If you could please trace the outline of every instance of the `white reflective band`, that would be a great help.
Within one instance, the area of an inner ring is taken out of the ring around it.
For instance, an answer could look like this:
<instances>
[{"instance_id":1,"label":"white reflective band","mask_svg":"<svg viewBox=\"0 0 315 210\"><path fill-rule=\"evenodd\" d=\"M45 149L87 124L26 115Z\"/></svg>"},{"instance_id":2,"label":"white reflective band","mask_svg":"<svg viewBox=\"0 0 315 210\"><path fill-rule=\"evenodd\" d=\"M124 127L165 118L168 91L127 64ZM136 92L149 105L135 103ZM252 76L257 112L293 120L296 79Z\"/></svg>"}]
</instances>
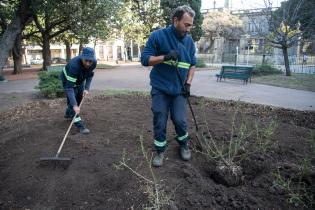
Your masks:
<instances>
[{"instance_id":1,"label":"white reflective band","mask_svg":"<svg viewBox=\"0 0 315 210\"><path fill-rule=\"evenodd\" d=\"M80 117L76 117L74 120L74 122L78 122L82 120L81 119Z\"/></svg>"},{"instance_id":2,"label":"white reflective band","mask_svg":"<svg viewBox=\"0 0 315 210\"><path fill-rule=\"evenodd\" d=\"M159 147L164 147L166 145L167 141L166 140L162 142L155 140L154 139L154 144Z\"/></svg>"},{"instance_id":3,"label":"white reflective band","mask_svg":"<svg viewBox=\"0 0 315 210\"><path fill-rule=\"evenodd\" d=\"M181 141L187 138L188 136L188 131L184 136L178 137L178 140Z\"/></svg>"}]
</instances>

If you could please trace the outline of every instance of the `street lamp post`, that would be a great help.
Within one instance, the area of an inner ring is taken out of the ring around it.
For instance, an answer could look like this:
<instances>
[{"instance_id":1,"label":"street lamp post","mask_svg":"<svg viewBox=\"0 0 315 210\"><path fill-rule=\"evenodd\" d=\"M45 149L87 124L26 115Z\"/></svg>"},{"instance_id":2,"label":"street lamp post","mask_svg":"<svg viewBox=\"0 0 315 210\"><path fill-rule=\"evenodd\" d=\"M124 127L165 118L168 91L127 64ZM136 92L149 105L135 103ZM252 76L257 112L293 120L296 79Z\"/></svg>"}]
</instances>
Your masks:
<instances>
[{"instance_id":1,"label":"street lamp post","mask_svg":"<svg viewBox=\"0 0 315 210\"><path fill-rule=\"evenodd\" d=\"M249 54L250 44L249 37L251 36L247 35L249 36L246 36L247 40L247 60L246 58L247 61L246 62L248 66L249 58Z\"/></svg>"},{"instance_id":2,"label":"street lamp post","mask_svg":"<svg viewBox=\"0 0 315 210\"><path fill-rule=\"evenodd\" d=\"M236 53L235 66L237 64L238 58L238 46L236 46Z\"/></svg>"}]
</instances>

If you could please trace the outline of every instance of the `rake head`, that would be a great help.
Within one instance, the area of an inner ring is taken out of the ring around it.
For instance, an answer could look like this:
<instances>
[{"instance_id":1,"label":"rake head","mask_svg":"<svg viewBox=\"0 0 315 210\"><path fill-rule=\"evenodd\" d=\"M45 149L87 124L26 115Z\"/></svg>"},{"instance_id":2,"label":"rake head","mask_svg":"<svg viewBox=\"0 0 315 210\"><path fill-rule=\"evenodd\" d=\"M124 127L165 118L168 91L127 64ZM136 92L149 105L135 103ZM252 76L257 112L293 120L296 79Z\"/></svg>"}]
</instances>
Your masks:
<instances>
[{"instance_id":1,"label":"rake head","mask_svg":"<svg viewBox=\"0 0 315 210\"><path fill-rule=\"evenodd\" d=\"M71 160L71 158L63 157L58 157L54 156L56 157L41 157L40 160L40 166L49 166L58 167L67 168L71 163L72 158Z\"/></svg>"}]
</instances>

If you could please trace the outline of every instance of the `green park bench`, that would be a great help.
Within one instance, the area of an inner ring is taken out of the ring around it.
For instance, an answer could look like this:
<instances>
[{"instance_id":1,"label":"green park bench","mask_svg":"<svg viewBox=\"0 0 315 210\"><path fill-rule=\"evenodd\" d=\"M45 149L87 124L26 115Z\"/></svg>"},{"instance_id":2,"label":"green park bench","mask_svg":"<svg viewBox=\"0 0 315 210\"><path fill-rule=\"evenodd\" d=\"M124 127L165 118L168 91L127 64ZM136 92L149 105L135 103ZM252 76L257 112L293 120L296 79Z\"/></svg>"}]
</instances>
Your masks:
<instances>
[{"instance_id":1,"label":"green park bench","mask_svg":"<svg viewBox=\"0 0 315 210\"><path fill-rule=\"evenodd\" d=\"M235 79L239 79L244 81L244 84L247 84L249 79L250 83L251 83L251 73L253 69L253 66L241 66L229 65L225 65L221 67L221 70L219 74L216 74L217 79L217 83L219 80L221 83L222 77L225 81L226 78Z\"/></svg>"},{"instance_id":2,"label":"green park bench","mask_svg":"<svg viewBox=\"0 0 315 210\"><path fill-rule=\"evenodd\" d=\"M47 71L62 71L65 66L66 65L57 65L55 66L49 66L47 67Z\"/></svg>"}]
</instances>

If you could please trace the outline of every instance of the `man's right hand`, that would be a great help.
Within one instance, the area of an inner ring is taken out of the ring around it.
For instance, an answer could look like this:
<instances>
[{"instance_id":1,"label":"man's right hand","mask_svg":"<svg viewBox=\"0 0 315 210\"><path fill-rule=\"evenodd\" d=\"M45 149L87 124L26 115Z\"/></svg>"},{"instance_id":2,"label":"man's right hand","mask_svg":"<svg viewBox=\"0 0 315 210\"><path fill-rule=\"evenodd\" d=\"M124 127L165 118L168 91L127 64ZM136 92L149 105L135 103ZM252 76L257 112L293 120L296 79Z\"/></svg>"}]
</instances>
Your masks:
<instances>
[{"instance_id":1,"label":"man's right hand","mask_svg":"<svg viewBox=\"0 0 315 210\"><path fill-rule=\"evenodd\" d=\"M78 115L80 112L80 110L78 106L73 106L73 108L74 112Z\"/></svg>"},{"instance_id":2,"label":"man's right hand","mask_svg":"<svg viewBox=\"0 0 315 210\"><path fill-rule=\"evenodd\" d=\"M164 61L172 60L176 61L178 58L178 54L175 50L171 50L169 53L164 56Z\"/></svg>"}]
</instances>

